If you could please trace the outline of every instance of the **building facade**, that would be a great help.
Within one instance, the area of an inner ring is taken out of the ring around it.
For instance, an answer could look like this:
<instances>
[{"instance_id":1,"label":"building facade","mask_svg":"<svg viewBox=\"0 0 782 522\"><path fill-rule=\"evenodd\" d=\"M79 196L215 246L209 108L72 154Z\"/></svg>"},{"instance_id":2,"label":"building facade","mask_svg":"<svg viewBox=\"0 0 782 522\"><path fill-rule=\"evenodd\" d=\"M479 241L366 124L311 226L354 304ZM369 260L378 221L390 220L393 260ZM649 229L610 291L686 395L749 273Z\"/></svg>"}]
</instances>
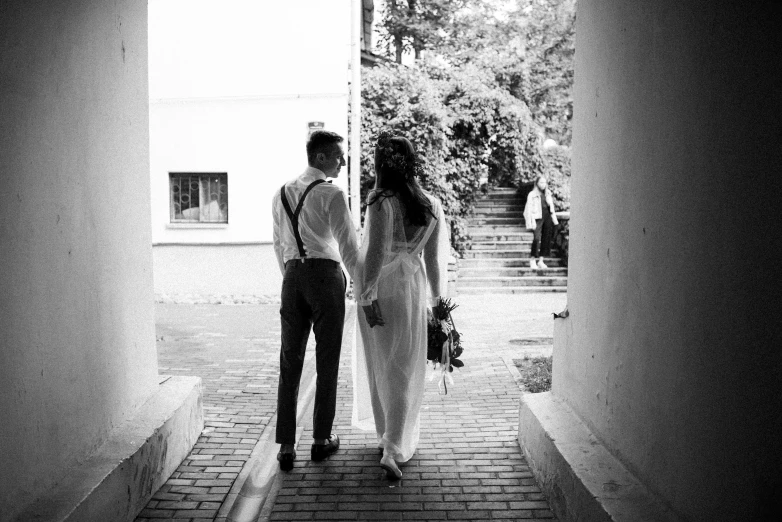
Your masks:
<instances>
[{"instance_id":1,"label":"building facade","mask_svg":"<svg viewBox=\"0 0 782 522\"><path fill-rule=\"evenodd\" d=\"M343 0L309 0L273 3L241 0L220 3L177 0L153 0L149 4L150 160L155 293L159 298L262 297L278 295L281 279L272 247L271 199L282 184L301 173L306 166L305 143L310 131L321 127L347 137L350 78L351 3ZM344 167L335 183L348 192L348 171Z\"/></svg>"}]
</instances>

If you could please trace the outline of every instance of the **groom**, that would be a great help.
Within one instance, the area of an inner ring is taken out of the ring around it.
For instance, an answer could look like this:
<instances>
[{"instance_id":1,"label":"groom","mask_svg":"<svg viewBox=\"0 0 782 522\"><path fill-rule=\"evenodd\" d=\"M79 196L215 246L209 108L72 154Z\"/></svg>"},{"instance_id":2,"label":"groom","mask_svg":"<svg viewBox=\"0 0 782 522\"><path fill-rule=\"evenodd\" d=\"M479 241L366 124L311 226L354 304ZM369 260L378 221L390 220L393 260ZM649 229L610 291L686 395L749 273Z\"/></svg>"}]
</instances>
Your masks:
<instances>
[{"instance_id":1,"label":"groom","mask_svg":"<svg viewBox=\"0 0 782 522\"><path fill-rule=\"evenodd\" d=\"M345 310L346 279L340 265L342 260L352 278L358 254L357 239L344 192L326 180L336 178L345 162L342 136L328 131L316 131L309 138L306 147L309 166L302 174L284 185L273 198L274 248L283 278L281 301L281 343L276 440L281 446L278 458L281 470L290 471L296 456L295 444L297 399L306 346L311 327L315 333L317 382L315 391L313 444L311 448L311 459L317 461L327 458L339 449L339 437L331 432L336 406L337 383Z\"/></svg>"}]
</instances>

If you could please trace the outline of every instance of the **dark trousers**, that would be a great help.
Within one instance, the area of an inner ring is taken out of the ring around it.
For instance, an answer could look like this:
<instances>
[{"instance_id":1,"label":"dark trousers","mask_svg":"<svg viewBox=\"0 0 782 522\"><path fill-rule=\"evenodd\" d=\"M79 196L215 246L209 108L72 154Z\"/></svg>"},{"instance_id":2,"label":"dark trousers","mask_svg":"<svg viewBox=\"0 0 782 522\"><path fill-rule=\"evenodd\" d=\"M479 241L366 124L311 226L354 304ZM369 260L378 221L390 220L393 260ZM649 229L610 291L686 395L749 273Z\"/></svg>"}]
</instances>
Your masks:
<instances>
[{"instance_id":1,"label":"dark trousers","mask_svg":"<svg viewBox=\"0 0 782 522\"><path fill-rule=\"evenodd\" d=\"M315 439L326 439L330 436L336 408L337 383L345 312L346 280L338 262L329 260L307 259L306 261L292 260L286 263L281 299L281 342L276 442L280 444L293 444L295 440L298 392L307 342L312 328L316 341L316 367L317 375L313 422Z\"/></svg>"},{"instance_id":2,"label":"dark trousers","mask_svg":"<svg viewBox=\"0 0 782 522\"><path fill-rule=\"evenodd\" d=\"M531 257L550 257L551 253L551 245L555 228L553 221L550 217L536 220L536 227L534 232L531 253Z\"/></svg>"}]
</instances>

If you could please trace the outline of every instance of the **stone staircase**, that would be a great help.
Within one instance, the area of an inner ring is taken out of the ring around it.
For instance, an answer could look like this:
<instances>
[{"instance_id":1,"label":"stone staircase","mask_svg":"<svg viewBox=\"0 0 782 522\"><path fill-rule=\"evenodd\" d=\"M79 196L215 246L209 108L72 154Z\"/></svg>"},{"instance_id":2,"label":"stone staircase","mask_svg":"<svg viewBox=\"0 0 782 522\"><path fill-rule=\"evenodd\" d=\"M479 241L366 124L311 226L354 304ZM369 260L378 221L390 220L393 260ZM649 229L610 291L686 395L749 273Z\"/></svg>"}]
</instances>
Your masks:
<instances>
[{"instance_id":1,"label":"stone staircase","mask_svg":"<svg viewBox=\"0 0 782 522\"><path fill-rule=\"evenodd\" d=\"M468 232L472 238L472 246L465 253L465 257L459 261L459 272L457 286L459 294L485 294L535 292L565 292L567 282L567 269L557 257L543 258L548 269L530 269L529 257L533 235L524 225L523 211L525 202L519 198L515 188L497 188L489 191L488 195L478 201L468 225ZM557 255L554 249L551 255Z\"/></svg>"}]
</instances>

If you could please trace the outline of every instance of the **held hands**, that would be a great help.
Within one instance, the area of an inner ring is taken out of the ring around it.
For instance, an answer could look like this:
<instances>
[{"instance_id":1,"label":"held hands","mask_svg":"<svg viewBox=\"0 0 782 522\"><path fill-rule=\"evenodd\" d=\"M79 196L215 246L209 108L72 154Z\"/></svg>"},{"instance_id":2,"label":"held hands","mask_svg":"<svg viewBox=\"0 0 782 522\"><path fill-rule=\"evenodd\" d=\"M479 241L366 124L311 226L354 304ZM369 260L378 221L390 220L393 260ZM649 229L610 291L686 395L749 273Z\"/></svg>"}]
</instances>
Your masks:
<instances>
[{"instance_id":1,"label":"held hands","mask_svg":"<svg viewBox=\"0 0 782 522\"><path fill-rule=\"evenodd\" d=\"M375 326L384 326L385 324L377 300L371 301L371 305L366 306L362 306L366 319L371 328Z\"/></svg>"}]
</instances>

